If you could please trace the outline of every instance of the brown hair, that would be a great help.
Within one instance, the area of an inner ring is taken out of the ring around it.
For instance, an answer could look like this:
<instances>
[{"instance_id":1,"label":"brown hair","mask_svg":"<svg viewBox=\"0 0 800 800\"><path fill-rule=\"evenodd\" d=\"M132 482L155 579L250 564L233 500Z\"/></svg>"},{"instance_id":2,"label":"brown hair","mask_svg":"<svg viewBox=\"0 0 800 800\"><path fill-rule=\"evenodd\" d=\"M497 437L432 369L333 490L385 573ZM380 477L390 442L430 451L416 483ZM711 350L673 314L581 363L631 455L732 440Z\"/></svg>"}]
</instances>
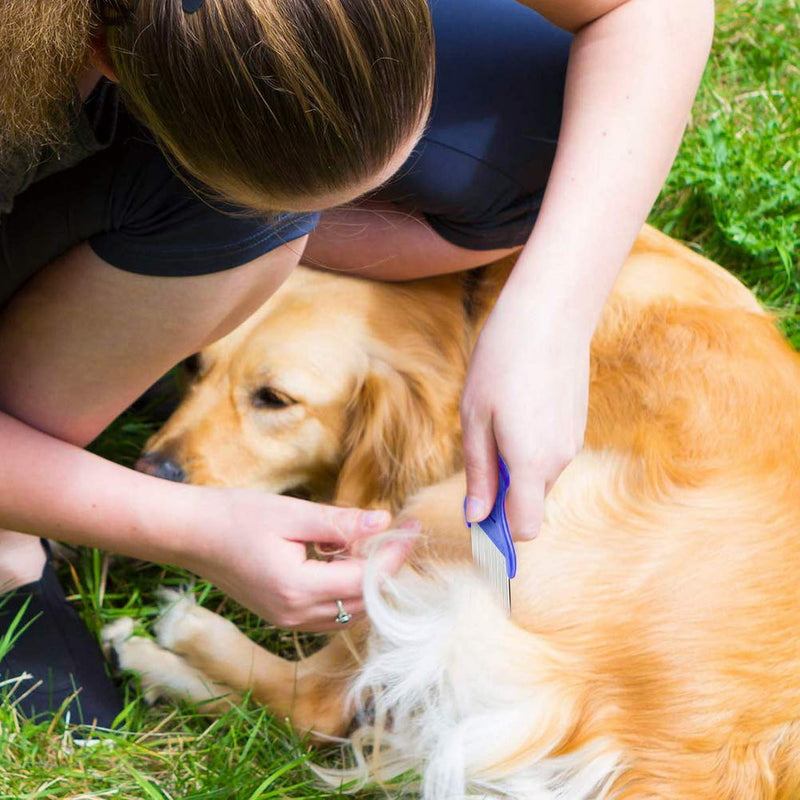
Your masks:
<instances>
[{"instance_id":1,"label":"brown hair","mask_svg":"<svg viewBox=\"0 0 800 800\"><path fill-rule=\"evenodd\" d=\"M184 13L180 0L139 0L134 11L125 14L125 2L112 2L105 5L115 16L107 30L110 54L126 103L181 165L223 197L259 210L280 209L282 202L349 190L383 170L397 150L422 126L430 101L434 60L432 27L426 0L206 0L196 13Z\"/></svg>"}]
</instances>

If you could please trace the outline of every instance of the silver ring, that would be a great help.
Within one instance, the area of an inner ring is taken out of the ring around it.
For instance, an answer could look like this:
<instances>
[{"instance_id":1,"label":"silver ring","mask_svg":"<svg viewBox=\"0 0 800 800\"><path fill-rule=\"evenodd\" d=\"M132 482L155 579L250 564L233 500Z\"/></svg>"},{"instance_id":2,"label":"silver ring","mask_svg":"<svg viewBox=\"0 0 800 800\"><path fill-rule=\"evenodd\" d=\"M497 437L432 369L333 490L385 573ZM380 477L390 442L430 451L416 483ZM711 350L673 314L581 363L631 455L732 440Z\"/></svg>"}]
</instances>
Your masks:
<instances>
[{"instance_id":1,"label":"silver ring","mask_svg":"<svg viewBox=\"0 0 800 800\"><path fill-rule=\"evenodd\" d=\"M335 619L335 622L341 624L345 624L349 622L352 618L350 614L346 611L343 605L341 600L335 600L339 612Z\"/></svg>"}]
</instances>

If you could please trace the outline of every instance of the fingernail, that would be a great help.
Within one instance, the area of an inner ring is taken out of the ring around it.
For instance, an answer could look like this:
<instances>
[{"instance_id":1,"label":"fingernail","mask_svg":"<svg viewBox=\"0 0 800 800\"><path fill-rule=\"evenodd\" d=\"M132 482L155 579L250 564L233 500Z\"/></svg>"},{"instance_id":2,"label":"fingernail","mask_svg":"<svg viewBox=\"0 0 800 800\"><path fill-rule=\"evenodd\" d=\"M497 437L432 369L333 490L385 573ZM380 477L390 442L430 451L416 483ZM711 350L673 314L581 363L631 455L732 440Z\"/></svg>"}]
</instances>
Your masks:
<instances>
[{"instance_id":1,"label":"fingernail","mask_svg":"<svg viewBox=\"0 0 800 800\"><path fill-rule=\"evenodd\" d=\"M371 510L363 513L362 518L362 523L363 527L373 530L380 530L386 528L389 524L391 520L391 515L386 510Z\"/></svg>"},{"instance_id":2,"label":"fingernail","mask_svg":"<svg viewBox=\"0 0 800 800\"><path fill-rule=\"evenodd\" d=\"M467 521L471 523L485 519L488 513L486 506L483 501L476 497L469 496L467 500L466 509L466 515Z\"/></svg>"}]
</instances>

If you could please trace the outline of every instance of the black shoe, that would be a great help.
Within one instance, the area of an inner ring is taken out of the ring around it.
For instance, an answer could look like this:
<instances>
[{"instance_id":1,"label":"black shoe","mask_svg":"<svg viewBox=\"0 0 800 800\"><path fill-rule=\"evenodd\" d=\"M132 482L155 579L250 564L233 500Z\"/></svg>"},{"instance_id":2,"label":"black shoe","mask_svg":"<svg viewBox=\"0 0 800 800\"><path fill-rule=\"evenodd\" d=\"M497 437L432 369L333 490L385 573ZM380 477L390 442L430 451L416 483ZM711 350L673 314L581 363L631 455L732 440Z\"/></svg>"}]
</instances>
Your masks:
<instances>
[{"instance_id":1,"label":"black shoe","mask_svg":"<svg viewBox=\"0 0 800 800\"><path fill-rule=\"evenodd\" d=\"M27 584L0 597L0 637L7 631L22 611L22 615L15 630L19 634L13 641L12 647L0 661L0 678L7 681L7 701L14 704L26 717L38 721L53 717L71 697L61 718L66 720L66 711L72 724L93 725L109 729L123 707L119 693L105 671L103 657L98 645L68 602L48 559L39 581ZM15 681L26 673L31 676Z\"/></svg>"}]
</instances>

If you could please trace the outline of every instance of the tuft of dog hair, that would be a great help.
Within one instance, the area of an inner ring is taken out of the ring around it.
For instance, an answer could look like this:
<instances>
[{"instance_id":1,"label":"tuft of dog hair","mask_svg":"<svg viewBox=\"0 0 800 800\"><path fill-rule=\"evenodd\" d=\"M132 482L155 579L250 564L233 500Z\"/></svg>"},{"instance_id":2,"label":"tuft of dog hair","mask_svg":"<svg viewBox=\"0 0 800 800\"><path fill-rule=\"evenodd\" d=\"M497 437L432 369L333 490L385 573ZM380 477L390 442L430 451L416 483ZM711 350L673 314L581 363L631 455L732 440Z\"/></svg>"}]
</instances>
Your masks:
<instances>
[{"instance_id":1,"label":"tuft of dog hair","mask_svg":"<svg viewBox=\"0 0 800 800\"><path fill-rule=\"evenodd\" d=\"M365 720L347 738L355 766L348 769L314 768L324 783L354 793L373 783L387 785L399 780L424 800L498 798L524 800L592 800L603 795L617 773L622 755L611 741L592 740L568 753L561 753L581 711L568 686L569 667L562 655L509 620L485 582L468 564L428 567L424 574L407 570L398 579L379 576L371 569L364 588L372 629L365 659L350 692L349 702L357 709L356 719Z\"/></svg>"}]
</instances>

